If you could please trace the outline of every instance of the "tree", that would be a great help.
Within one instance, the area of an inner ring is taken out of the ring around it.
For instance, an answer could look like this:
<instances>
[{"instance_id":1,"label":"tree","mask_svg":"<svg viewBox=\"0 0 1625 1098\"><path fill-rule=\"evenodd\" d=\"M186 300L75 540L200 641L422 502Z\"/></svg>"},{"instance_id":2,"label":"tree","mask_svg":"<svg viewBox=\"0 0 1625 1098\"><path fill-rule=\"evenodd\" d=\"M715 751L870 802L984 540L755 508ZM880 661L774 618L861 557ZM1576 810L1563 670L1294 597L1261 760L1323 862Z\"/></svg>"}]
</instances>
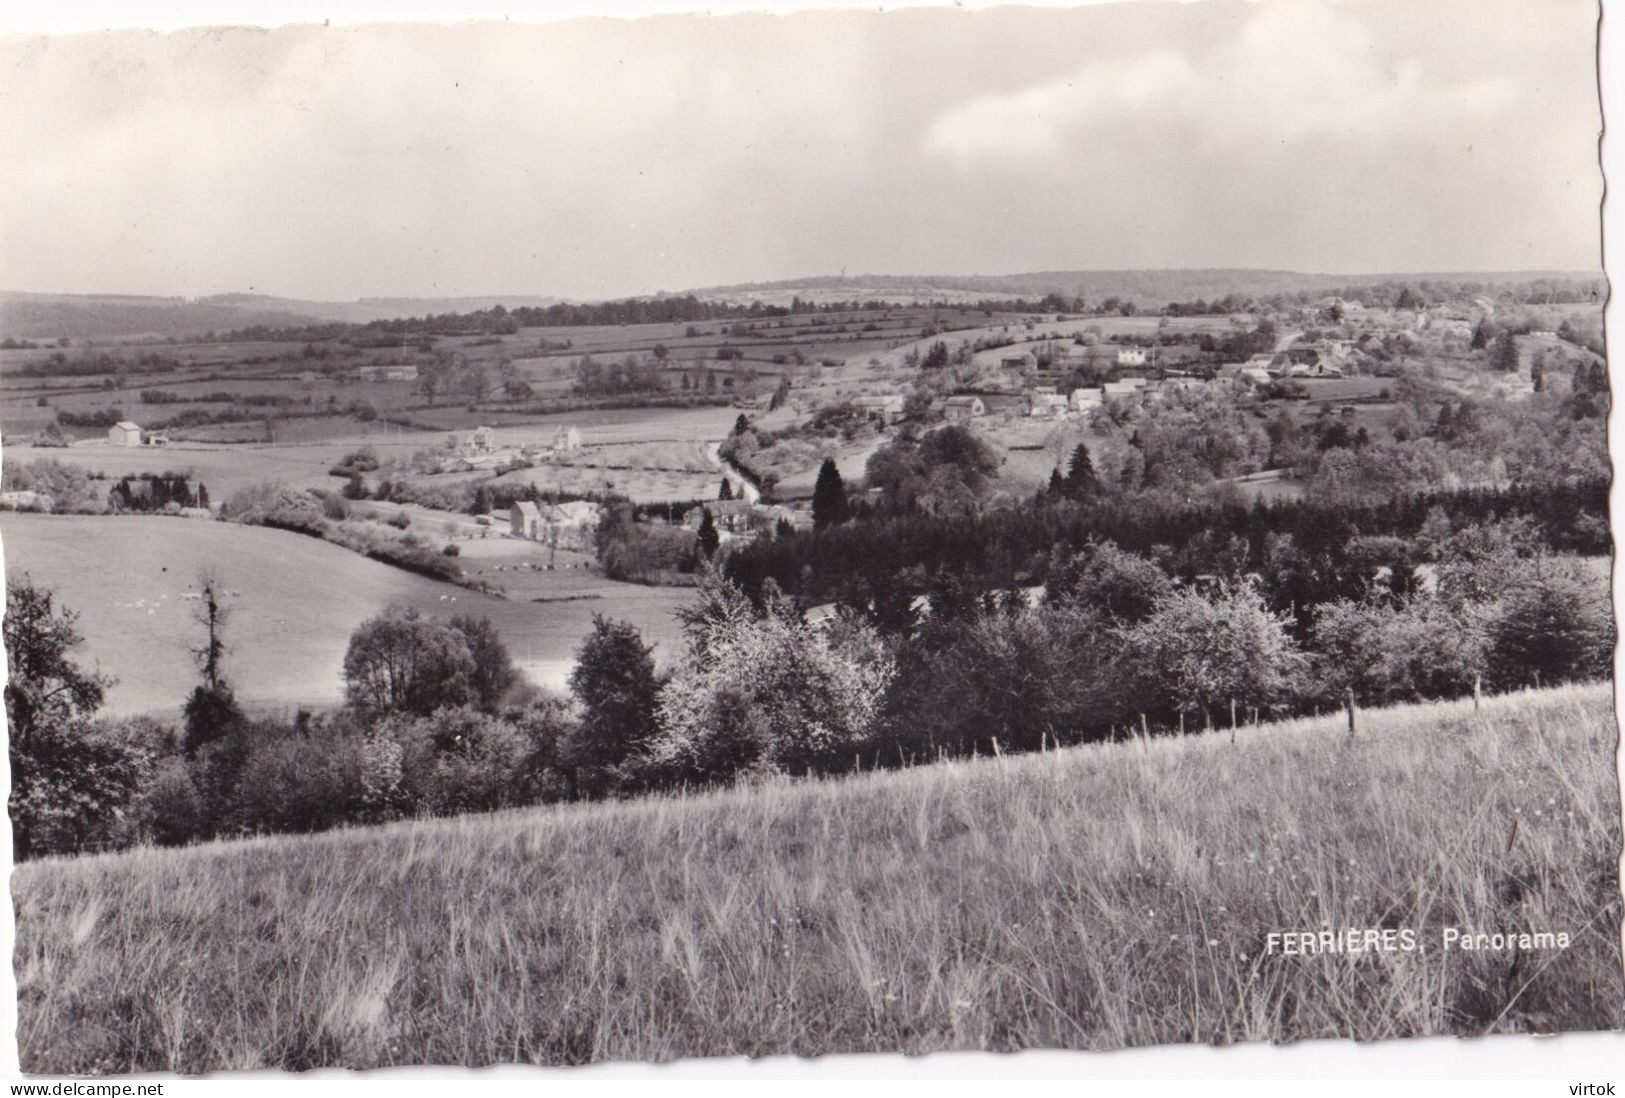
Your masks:
<instances>
[{"instance_id":1,"label":"tree","mask_svg":"<svg viewBox=\"0 0 1625 1098\"><path fill-rule=\"evenodd\" d=\"M1534 392L1544 392L1546 387L1546 352L1543 351L1536 356L1531 367L1531 385Z\"/></svg>"},{"instance_id":2,"label":"tree","mask_svg":"<svg viewBox=\"0 0 1625 1098\"><path fill-rule=\"evenodd\" d=\"M1213 709L1233 702L1239 706L1269 709L1288 697L1308 665L1287 631L1287 618L1270 613L1257 592L1248 586L1221 589L1210 596L1188 588L1178 588L1162 598L1151 616L1121 632L1124 682L1145 708L1178 714L1194 711L1211 727Z\"/></svg>"},{"instance_id":3,"label":"tree","mask_svg":"<svg viewBox=\"0 0 1625 1098\"><path fill-rule=\"evenodd\" d=\"M1094 494L1099 489L1099 481L1086 445L1080 442L1073 452L1068 469L1065 486L1067 495L1075 499L1082 499Z\"/></svg>"},{"instance_id":4,"label":"tree","mask_svg":"<svg viewBox=\"0 0 1625 1098\"><path fill-rule=\"evenodd\" d=\"M660 692L650 646L645 645L635 626L594 614L592 630L577 652L569 684L582 709L582 718L563 746L560 759L573 769L578 792L599 796L628 786L635 780L636 762L655 733L655 718Z\"/></svg>"},{"instance_id":5,"label":"tree","mask_svg":"<svg viewBox=\"0 0 1625 1098\"><path fill-rule=\"evenodd\" d=\"M391 607L381 615L365 622L352 634L343 664L347 700L358 710L370 717L396 711L424 715L443 707L467 704L475 697L475 662L464 633L447 622L421 616L414 608Z\"/></svg>"},{"instance_id":6,"label":"tree","mask_svg":"<svg viewBox=\"0 0 1625 1098\"><path fill-rule=\"evenodd\" d=\"M507 697L521 681L521 677L495 627L488 618L460 614L451 618L448 624L462 635L473 663L473 669L470 679L475 707L487 713L497 713Z\"/></svg>"},{"instance_id":7,"label":"tree","mask_svg":"<svg viewBox=\"0 0 1625 1098\"><path fill-rule=\"evenodd\" d=\"M702 583L700 604L682 616L689 645L669 689L662 694L659 736L650 749L651 762L671 779L714 780L757 769L804 773L841 759L869 737L893 672L892 659L873 628L848 620L827 633L806 622L774 585L768 585L758 609L734 586L712 573Z\"/></svg>"},{"instance_id":8,"label":"tree","mask_svg":"<svg viewBox=\"0 0 1625 1098\"><path fill-rule=\"evenodd\" d=\"M1538 559L1526 565L1524 574L1506 600L1490 632L1490 662L1493 682L1504 688L1606 677L1615 640L1607 584L1591 574L1579 562Z\"/></svg>"},{"instance_id":9,"label":"tree","mask_svg":"<svg viewBox=\"0 0 1625 1098\"><path fill-rule=\"evenodd\" d=\"M702 517L697 534L698 547L701 554L707 559L712 558L720 546L720 537L709 509L702 509Z\"/></svg>"},{"instance_id":10,"label":"tree","mask_svg":"<svg viewBox=\"0 0 1625 1098\"><path fill-rule=\"evenodd\" d=\"M1494 338L1489 349L1489 363L1492 369L1504 373L1516 372L1519 364L1519 353L1515 338L1510 332L1503 331Z\"/></svg>"},{"instance_id":11,"label":"tree","mask_svg":"<svg viewBox=\"0 0 1625 1098\"><path fill-rule=\"evenodd\" d=\"M815 529L828 529L845 522L849 517L849 505L844 481L832 457L826 458L821 466L815 483L812 507Z\"/></svg>"},{"instance_id":12,"label":"tree","mask_svg":"<svg viewBox=\"0 0 1625 1098\"><path fill-rule=\"evenodd\" d=\"M9 675L4 692L8 724L12 790L10 800L15 859L20 861L36 854L77 850L98 827L117 819L133 799L150 766L151 754L116 728L98 727L90 720L102 703L109 680L78 667L70 653L81 641L74 612L57 609L52 593L23 578L8 581L3 628Z\"/></svg>"},{"instance_id":13,"label":"tree","mask_svg":"<svg viewBox=\"0 0 1625 1098\"><path fill-rule=\"evenodd\" d=\"M727 477L723 477L721 483L717 499L726 501L734 499L731 483Z\"/></svg>"}]
</instances>

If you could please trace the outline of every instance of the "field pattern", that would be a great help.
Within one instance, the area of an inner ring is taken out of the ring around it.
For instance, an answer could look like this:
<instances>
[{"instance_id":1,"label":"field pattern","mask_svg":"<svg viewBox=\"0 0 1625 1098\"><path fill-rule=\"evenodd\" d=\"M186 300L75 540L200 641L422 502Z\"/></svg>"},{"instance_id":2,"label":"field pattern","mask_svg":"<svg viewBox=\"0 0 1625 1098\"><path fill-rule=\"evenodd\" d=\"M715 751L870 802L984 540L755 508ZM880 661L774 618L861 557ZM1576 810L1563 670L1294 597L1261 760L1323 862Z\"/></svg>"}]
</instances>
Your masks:
<instances>
[{"instance_id":1,"label":"field pattern","mask_svg":"<svg viewBox=\"0 0 1625 1098\"><path fill-rule=\"evenodd\" d=\"M1547 1031L1621 1024L1619 812L1609 691L1599 684L1489 698L1480 717L1470 701L1368 712L1354 738L1332 717L1213 734L948 764L813 783L769 782L709 796L570 806L343 832L24 864L15 874L20 1063L29 1072L90 1072L526 1061L549 1064L703 1056L1056 1047L1103 1049L1150 1044ZM1414 927L1423 951L1295 957L1268 952L1269 932ZM1568 931L1566 951L1463 952L1440 947L1443 929Z\"/></svg>"}]
</instances>

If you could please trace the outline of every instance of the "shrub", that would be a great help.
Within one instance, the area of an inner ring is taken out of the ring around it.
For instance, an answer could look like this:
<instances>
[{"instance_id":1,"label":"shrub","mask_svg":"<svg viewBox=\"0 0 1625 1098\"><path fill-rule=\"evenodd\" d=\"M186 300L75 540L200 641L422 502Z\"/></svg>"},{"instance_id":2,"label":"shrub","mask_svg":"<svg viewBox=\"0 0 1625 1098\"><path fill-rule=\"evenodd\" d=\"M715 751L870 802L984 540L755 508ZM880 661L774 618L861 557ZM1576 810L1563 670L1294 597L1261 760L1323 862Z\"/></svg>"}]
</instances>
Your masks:
<instances>
[{"instance_id":1,"label":"shrub","mask_svg":"<svg viewBox=\"0 0 1625 1098\"><path fill-rule=\"evenodd\" d=\"M758 611L735 586L713 575L702 584L699 606L684 615L689 649L662 695L659 737L649 752L657 767L672 777L712 779L758 769L805 774L845 755L872 736L895 667L872 628L852 622L832 637L806 622L787 600L770 590Z\"/></svg>"}]
</instances>

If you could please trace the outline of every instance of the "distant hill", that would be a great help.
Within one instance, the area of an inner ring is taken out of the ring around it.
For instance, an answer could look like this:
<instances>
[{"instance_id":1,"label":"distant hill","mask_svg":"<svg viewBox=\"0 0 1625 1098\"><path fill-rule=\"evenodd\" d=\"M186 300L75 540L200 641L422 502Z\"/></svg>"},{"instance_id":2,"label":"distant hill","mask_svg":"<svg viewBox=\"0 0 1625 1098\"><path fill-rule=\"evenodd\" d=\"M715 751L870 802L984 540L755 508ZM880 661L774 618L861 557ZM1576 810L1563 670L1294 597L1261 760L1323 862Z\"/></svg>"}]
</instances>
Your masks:
<instances>
[{"instance_id":1,"label":"distant hill","mask_svg":"<svg viewBox=\"0 0 1625 1098\"><path fill-rule=\"evenodd\" d=\"M979 296L1039 298L1052 293L1097 302L1111 296L1133 301L1143 307L1222 297L1234 293L1248 298L1300 292L1329 292L1343 287L1389 282L1481 283L1491 285L1549 280L1602 282L1598 272L1558 272L1554 271L1387 273L1336 275L1273 270L1213 269L1094 270L1053 271L1003 275L935 276L886 275L820 276L789 280L718 286L693 291L699 297L726 300L759 300L769 304L787 303L793 295L816 300L863 299L965 299Z\"/></svg>"},{"instance_id":2,"label":"distant hill","mask_svg":"<svg viewBox=\"0 0 1625 1098\"><path fill-rule=\"evenodd\" d=\"M127 295L85 295L0 292L0 336L17 339L175 337L258 326L297 327L329 322L347 323L489 309L499 304L507 308L552 305L558 298L522 295L433 298L366 298L351 302L319 302L251 294L226 294L194 299Z\"/></svg>"}]
</instances>

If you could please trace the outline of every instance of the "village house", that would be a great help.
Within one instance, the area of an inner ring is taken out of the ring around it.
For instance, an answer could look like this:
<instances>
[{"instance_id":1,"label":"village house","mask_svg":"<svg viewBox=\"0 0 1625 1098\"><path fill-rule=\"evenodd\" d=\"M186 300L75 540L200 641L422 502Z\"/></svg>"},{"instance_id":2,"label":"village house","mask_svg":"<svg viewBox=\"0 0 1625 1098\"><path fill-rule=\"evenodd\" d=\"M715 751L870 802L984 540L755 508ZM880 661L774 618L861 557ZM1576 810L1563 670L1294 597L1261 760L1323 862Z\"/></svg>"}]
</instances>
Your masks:
<instances>
[{"instance_id":1,"label":"village house","mask_svg":"<svg viewBox=\"0 0 1625 1098\"><path fill-rule=\"evenodd\" d=\"M1108 382L1103 386L1103 395L1104 399L1124 400L1138 398L1142 386L1136 383L1136 379L1123 379L1118 381Z\"/></svg>"},{"instance_id":2,"label":"village house","mask_svg":"<svg viewBox=\"0 0 1625 1098\"><path fill-rule=\"evenodd\" d=\"M111 445L123 447L139 447L142 443L142 433L138 425L129 421L120 421L108 430L108 440Z\"/></svg>"},{"instance_id":3,"label":"village house","mask_svg":"<svg viewBox=\"0 0 1625 1098\"><path fill-rule=\"evenodd\" d=\"M1549 328L1537 328L1530 331L1530 336L1537 338L1557 340L1558 336L1557 331Z\"/></svg>"},{"instance_id":4,"label":"village house","mask_svg":"<svg viewBox=\"0 0 1625 1098\"><path fill-rule=\"evenodd\" d=\"M496 437L495 428L488 426L477 426L464 441L463 446L465 451L475 454L489 454L496 450Z\"/></svg>"},{"instance_id":5,"label":"village house","mask_svg":"<svg viewBox=\"0 0 1625 1098\"><path fill-rule=\"evenodd\" d=\"M1120 366L1132 365L1137 366L1147 364L1147 353L1145 349L1136 347L1118 349L1116 356L1116 363Z\"/></svg>"},{"instance_id":6,"label":"village house","mask_svg":"<svg viewBox=\"0 0 1625 1098\"><path fill-rule=\"evenodd\" d=\"M1018 370L1035 369L1038 365L1036 356L1030 352L1020 350L1006 351L1000 358L1001 368Z\"/></svg>"},{"instance_id":7,"label":"village house","mask_svg":"<svg viewBox=\"0 0 1625 1098\"><path fill-rule=\"evenodd\" d=\"M944 417L951 423L956 423L986 415L985 405L979 397L971 395L950 396L943 404Z\"/></svg>"},{"instance_id":8,"label":"village house","mask_svg":"<svg viewBox=\"0 0 1625 1098\"><path fill-rule=\"evenodd\" d=\"M552 437L550 449L555 452L567 452L579 449L581 445L581 435L579 429L573 426L558 428Z\"/></svg>"},{"instance_id":9,"label":"village house","mask_svg":"<svg viewBox=\"0 0 1625 1098\"><path fill-rule=\"evenodd\" d=\"M1272 374L1266 368L1250 365L1244 365L1236 371L1234 376L1240 380L1256 384L1267 384L1274 379Z\"/></svg>"},{"instance_id":10,"label":"village house","mask_svg":"<svg viewBox=\"0 0 1625 1098\"><path fill-rule=\"evenodd\" d=\"M1069 397L1069 407L1076 412L1085 412L1102 406L1104 399L1103 391L1099 388L1079 388L1073 390Z\"/></svg>"},{"instance_id":11,"label":"village house","mask_svg":"<svg viewBox=\"0 0 1625 1098\"><path fill-rule=\"evenodd\" d=\"M885 424L890 424L902 415L904 408L904 396L896 393L880 395L862 395L851 400L852 405L878 418Z\"/></svg>"},{"instance_id":12,"label":"village house","mask_svg":"<svg viewBox=\"0 0 1625 1098\"><path fill-rule=\"evenodd\" d=\"M716 500L692 508L684 514L683 525L690 530L698 530L702 524L705 513L709 512L716 528L721 535L730 536L746 533L751 529L753 519L758 519L758 512L763 510L749 499Z\"/></svg>"},{"instance_id":13,"label":"village house","mask_svg":"<svg viewBox=\"0 0 1625 1098\"><path fill-rule=\"evenodd\" d=\"M418 366L410 364L390 364L386 365L370 365L358 367L355 374L359 380L371 382L402 381L416 381L419 375Z\"/></svg>"},{"instance_id":14,"label":"village house","mask_svg":"<svg viewBox=\"0 0 1625 1098\"><path fill-rule=\"evenodd\" d=\"M528 500L522 500L513 504L510 511L510 528L513 536L533 540L541 537L541 515L538 505Z\"/></svg>"},{"instance_id":15,"label":"village house","mask_svg":"<svg viewBox=\"0 0 1625 1098\"><path fill-rule=\"evenodd\" d=\"M1028 392L1030 415L1036 417L1063 415L1068 407L1067 397L1059 393L1054 386L1039 386Z\"/></svg>"}]
</instances>

